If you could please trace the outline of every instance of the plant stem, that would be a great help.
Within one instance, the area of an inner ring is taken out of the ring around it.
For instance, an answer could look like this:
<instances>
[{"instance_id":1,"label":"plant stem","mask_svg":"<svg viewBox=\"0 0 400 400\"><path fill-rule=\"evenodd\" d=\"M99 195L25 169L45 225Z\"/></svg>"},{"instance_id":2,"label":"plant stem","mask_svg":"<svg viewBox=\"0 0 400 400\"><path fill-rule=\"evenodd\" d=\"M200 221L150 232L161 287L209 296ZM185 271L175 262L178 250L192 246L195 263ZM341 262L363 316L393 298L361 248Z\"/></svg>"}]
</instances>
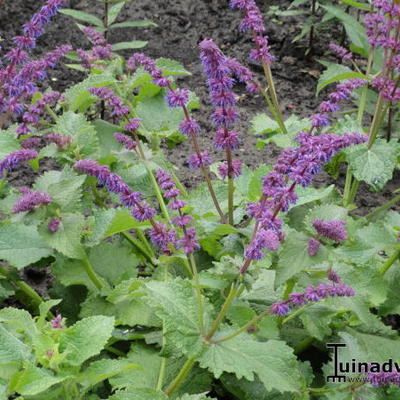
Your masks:
<instances>
[{"instance_id":1,"label":"plant stem","mask_svg":"<svg viewBox=\"0 0 400 400\"><path fill-rule=\"evenodd\" d=\"M233 226L234 224L234 214L233 216L234 208L234 189L235 191L234 182L234 175L233 166L232 153L230 149L226 149L227 162L228 168L228 220L229 224Z\"/></svg>"},{"instance_id":2,"label":"plant stem","mask_svg":"<svg viewBox=\"0 0 400 400\"><path fill-rule=\"evenodd\" d=\"M280 110L279 102L277 96L273 78L271 70L270 65L264 63L263 66L264 73L266 77L268 85L268 89L271 95L272 102L275 110L277 122L282 132L283 133L287 134L288 133L285 125L283 121L283 117Z\"/></svg>"},{"instance_id":3,"label":"plant stem","mask_svg":"<svg viewBox=\"0 0 400 400\"><path fill-rule=\"evenodd\" d=\"M35 307L37 307L43 302L44 302L43 298L31 287L24 281L20 279L14 277L11 272L6 270L3 266L0 266L0 274L7 278L16 288L22 292L31 300Z\"/></svg>"},{"instance_id":4,"label":"plant stem","mask_svg":"<svg viewBox=\"0 0 400 400\"><path fill-rule=\"evenodd\" d=\"M179 373L166 389L165 394L169 396L175 391L179 388L179 386L183 383L193 366L196 360L192 359L188 359L183 366Z\"/></svg>"},{"instance_id":5,"label":"plant stem","mask_svg":"<svg viewBox=\"0 0 400 400\"><path fill-rule=\"evenodd\" d=\"M344 190L343 195L343 204L345 207L349 205L349 201L352 184L352 174L350 171L349 165L348 167L347 165L346 177Z\"/></svg>"},{"instance_id":6,"label":"plant stem","mask_svg":"<svg viewBox=\"0 0 400 400\"><path fill-rule=\"evenodd\" d=\"M154 265L154 262L155 256L152 249L151 248L142 232L138 229L137 228L136 232L139 238L139 231L142 236L140 241L129 234L130 233L125 232L121 232L121 235L125 237L135 248L139 249L148 260Z\"/></svg>"},{"instance_id":7,"label":"plant stem","mask_svg":"<svg viewBox=\"0 0 400 400\"><path fill-rule=\"evenodd\" d=\"M49 105L46 105L45 108L47 112L52 118L55 121L53 122L57 122L58 118L57 114L53 111Z\"/></svg>"},{"instance_id":8,"label":"plant stem","mask_svg":"<svg viewBox=\"0 0 400 400\"><path fill-rule=\"evenodd\" d=\"M368 145L368 149L370 149L375 141L378 132L382 114L382 108L384 101L383 96L379 95L375 110L375 111L371 127L369 135Z\"/></svg>"},{"instance_id":9,"label":"plant stem","mask_svg":"<svg viewBox=\"0 0 400 400\"><path fill-rule=\"evenodd\" d=\"M292 313L288 316L282 321L282 325L286 324L288 322L304 312L304 310L309 306L307 305L301 307L294 312Z\"/></svg>"},{"instance_id":10,"label":"plant stem","mask_svg":"<svg viewBox=\"0 0 400 400\"><path fill-rule=\"evenodd\" d=\"M380 212L384 211L389 208L393 205L400 201L400 195L398 195L392 199L388 201L365 216L366 219L370 220L380 213Z\"/></svg>"},{"instance_id":11,"label":"plant stem","mask_svg":"<svg viewBox=\"0 0 400 400\"><path fill-rule=\"evenodd\" d=\"M294 352L295 354L299 354L305 350L316 340L314 337L311 336L307 337L298 343L294 348Z\"/></svg>"},{"instance_id":12,"label":"plant stem","mask_svg":"<svg viewBox=\"0 0 400 400\"><path fill-rule=\"evenodd\" d=\"M197 300L198 316L199 329L202 336L204 329L204 308L202 294L201 289L196 263L193 254L191 253L188 257L189 260L191 265L195 288Z\"/></svg>"},{"instance_id":13,"label":"plant stem","mask_svg":"<svg viewBox=\"0 0 400 400\"><path fill-rule=\"evenodd\" d=\"M400 256L400 249L397 249L387 260L380 268L379 272L380 270L381 275L384 275L395 262Z\"/></svg>"},{"instance_id":14,"label":"plant stem","mask_svg":"<svg viewBox=\"0 0 400 400\"><path fill-rule=\"evenodd\" d=\"M211 329L210 330L207 334L205 338L206 340L210 340L218 329L223 320L231 305L236 295L240 290L240 287L238 288L232 285L229 293L220 311L212 325Z\"/></svg>"},{"instance_id":15,"label":"plant stem","mask_svg":"<svg viewBox=\"0 0 400 400\"><path fill-rule=\"evenodd\" d=\"M92 282L96 287L96 288L100 290L101 289L105 286L103 284L101 281L94 270L87 256L81 260L82 263L85 270L85 271Z\"/></svg>"}]
</instances>

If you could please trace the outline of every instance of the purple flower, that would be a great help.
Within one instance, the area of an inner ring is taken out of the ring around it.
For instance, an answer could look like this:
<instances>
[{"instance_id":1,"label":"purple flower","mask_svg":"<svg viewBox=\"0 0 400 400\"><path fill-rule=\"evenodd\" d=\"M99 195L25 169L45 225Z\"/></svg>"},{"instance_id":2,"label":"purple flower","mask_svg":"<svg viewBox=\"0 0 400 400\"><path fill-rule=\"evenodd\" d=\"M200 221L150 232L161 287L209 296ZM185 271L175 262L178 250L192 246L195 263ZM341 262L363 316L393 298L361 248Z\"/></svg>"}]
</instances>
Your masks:
<instances>
[{"instance_id":1,"label":"purple flower","mask_svg":"<svg viewBox=\"0 0 400 400\"><path fill-rule=\"evenodd\" d=\"M308 240L308 253L310 256L314 256L317 255L320 247L320 243L318 239L312 238Z\"/></svg>"},{"instance_id":2,"label":"purple flower","mask_svg":"<svg viewBox=\"0 0 400 400\"><path fill-rule=\"evenodd\" d=\"M263 258L263 250L268 249L272 251L278 250L280 243L279 236L274 231L270 230L263 229L259 229L252 242L248 247L245 252L245 258L253 260L259 260Z\"/></svg>"},{"instance_id":3,"label":"purple flower","mask_svg":"<svg viewBox=\"0 0 400 400\"><path fill-rule=\"evenodd\" d=\"M129 114L129 107L123 105L123 100L115 95L112 90L105 87L94 87L87 90L94 96L105 101L108 107L110 107L112 111L112 115L123 116Z\"/></svg>"},{"instance_id":4,"label":"purple flower","mask_svg":"<svg viewBox=\"0 0 400 400\"><path fill-rule=\"evenodd\" d=\"M211 117L216 125L225 127L229 127L233 125L237 122L238 118L238 112L233 108L229 108L217 107Z\"/></svg>"},{"instance_id":5,"label":"purple flower","mask_svg":"<svg viewBox=\"0 0 400 400\"><path fill-rule=\"evenodd\" d=\"M222 164L218 166L218 171L222 178L225 179L230 173L232 178L237 177L241 175L242 167L242 161L240 160L233 160L232 163L232 171L229 171L229 169L227 161L223 162Z\"/></svg>"},{"instance_id":6,"label":"purple flower","mask_svg":"<svg viewBox=\"0 0 400 400\"><path fill-rule=\"evenodd\" d=\"M128 131L132 132L132 133L136 131L136 130L140 128L140 123L141 119L139 118L131 118L133 119L129 119L129 123L125 125L125 129Z\"/></svg>"},{"instance_id":7,"label":"purple flower","mask_svg":"<svg viewBox=\"0 0 400 400\"><path fill-rule=\"evenodd\" d=\"M281 302L277 302L272 305L271 307L271 311L273 314L282 316L286 315L290 312L290 308L287 303L288 302L282 301Z\"/></svg>"},{"instance_id":8,"label":"purple flower","mask_svg":"<svg viewBox=\"0 0 400 400\"><path fill-rule=\"evenodd\" d=\"M107 42L103 35L101 33L90 27L84 27L83 31L88 38L96 45L99 46L103 46L107 45Z\"/></svg>"},{"instance_id":9,"label":"purple flower","mask_svg":"<svg viewBox=\"0 0 400 400\"><path fill-rule=\"evenodd\" d=\"M57 314L50 322L51 327L54 329L64 329L64 327L62 321L63 317L61 316L63 315Z\"/></svg>"},{"instance_id":10,"label":"purple flower","mask_svg":"<svg viewBox=\"0 0 400 400\"><path fill-rule=\"evenodd\" d=\"M33 136L22 141L21 143L21 147L25 149L33 149L41 145L41 139L42 138Z\"/></svg>"},{"instance_id":11,"label":"purple flower","mask_svg":"<svg viewBox=\"0 0 400 400\"><path fill-rule=\"evenodd\" d=\"M170 108L182 107L186 106L189 100L189 95L190 91L186 89L181 89L177 89L168 91L166 96L166 100Z\"/></svg>"},{"instance_id":12,"label":"purple flower","mask_svg":"<svg viewBox=\"0 0 400 400\"><path fill-rule=\"evenodd\" d=\"M36 207L41 205L45 205L49 204L52 200L51 196L47 193L38 191L32 191L28 190L30 191L25 191L24 195L18 199L12 208L12 213L17 213L31 211Z\"/></svg>"},{"instance_id":13,"label":"purple flower","mask_svg":"<svg viewBox=\"0 0 400 400\"><path fill-rule=\"evenodd\" d=\"M129 150L133 150L137 147L137 143L129 136L121 133L116 132L118 133L114 133L114 138L122 145L127 149Z\"/></svg>"},{"instance_id":14,"label":"purple flower","mask_svg":"<svg viewBox=\"0 0 400 400\"><path fill-rule=\"evenodd\" d=\"M169 245L170 244L174 245L176 241L176 234L175 230L170 229L169 230L165 224L157 222L153 227L152 229L148 231L149 236L152 242L159 247L162 248Z\"/></svg>"},{"instance_id":15,"label":"purple flower","mask_svg":"<svg viewBox=\"0 0 400 400\"><path fill-rule=\"evenodd\" d=\"M132 216L138 220L138 221L143 222L147 220L151 220L155 215L156 214L156 210L149 205L148 203L143 202L140 204L136 204L133 208L131 212Z\"/></svg>"},{"instance_id":16,"label":"purple flower","mask_svg":"<svg viewBox=\"0 0 400 400\"><path fill-rule=\"evenodd\" d=\"M199 133L201 129L198 123L192 118L185 118L180 122L179 126L179 130L184 134L188 136L195 135Z\"/></svg>"},{"instance_id":17,"label":"purple flower","mask_svg":"<svg viewBox=\"0 0 400 400\"><path fill-rule=\"evenodd\" d=\"M193 154L188 157L188 161L189 167L194 169L197 168L206 167L212 164L212 160L207 151L205 151L198 154Z\"/></svg>"},{"instance_id":18,"label":"purple flower","mask_svg":"<svg viewBox=\"0 0 400 400\"><path fill-rule=\"evenodd\" d=\"M341 279L337 273L333 270L330 267L327 272L327 276L330 281L337 283L342 283Z\"/></svg>"},{"instance_id":19,"label":"purple flower","mask_svg":"<svg viewBox=\"0 0 400 400\"><path fill-rule=\"evenodd\" d=\"M352 58L353 56L352 52L349 51L343 47L335 44L334 43L330 43L332 44L329 44L329 49L337 56L343 60L348 60Z\"/></svg>"},{"instance_id":20,"label":"purple flower","mask_svg":"<svg viewBox=\"0 0 400 400\"><path fill-rule=\"evenodd\" d=\"M332 240L336 242L342 242L348 239L348 234L345 228L346 222L337 220L325 221L320 219L313 221L313 226L318 233L322 236Z\"/></svg>"},{"instance_id":21,"label":"purple flower","mask_svg":"<svg viewBox=\"0 0 400 400\"><path fill-rule=\"evenodd\" d=\"M185 254L190 254L194 252L196 250L200 248L200 246L197 240L196 235L196 230L193 228L186 228L183 237L177 241L176 246L177 244L177 248L180 248L184 250Z\"/></svg>"},{"instance_id":22,"label":"purple flower","mask_svg":"<svg viewBox=\"0 0 400 400\"><path fill-rule=\"evenodd\" d=\"M38 157L38 153L34 150L30 149L22 149L11 153L4 158L0 163L0 177L3 177L3 171L12 171L16 167L23 162L27 161L32 160Z\"/></svg>"},{"instance_id":23,"label":"purple flower","mask_svg":"<svg viewBox=\"0 0 400 400\"><path fill-rule=\"evenodd\" d=\"M193 217L189 215L185 215L178 217L174 217L172 220L173 224L179 227L183 227L187 225L193 221Z\"/></svg>"},{"instance_id":24,"label":"purple flower","mask_svg":"<svg viewBox=\"0 0 400 400\"><path fill-rule=\"evenodd\" d=\"M166 172L160 169L156 170L156 178L159 185L162 190L169 190L175 187L175 183L172 179L172 176Z\"/></svg>"},{"instance_id":25,"label":"purple flower","mask_svg":"<svg viewBox=\"0 0 400 400\"><path fill-rule=\"evenodd\" d=\"M72 138L69 136L57 134L49 134L47 137L49 141L55 144L56 144L57 147L62 150L66 150L68 148L72 141Z\"/></svg>"},{"instance_id":26,"label":"purple flower","mask_svg":"<svg viewBox=\"0 0 400 400\"><path fill-rule=\"evenodd\" d=\"M62 221L62 219L60 218L51 218L51 219L48 224L48 230L53 233L57 232Z\"/></svg>"},{"instance_id":27,"label":"purple flower","mask_svg":"<svg viewBox=\"0 0 400 400\"><path fill-rule=\"evenodd\" d=\"M289 296L289 300L292 305L293 303L293 306L302 306L308 303L308 301L305 297L305 294L303 293L291 293Z\"/></svg>"},{"instance_id":28,"label":"purple flower","mask_svg":"<svg viewBox=\"0 0 400 400\"><path fill-rule=\"evenodd\" d=\"M238 149L240 145L239 133L238 132L233 130L229 130L225 128L221 128L216 131L214 139L214 143L215 147L222 149L229 149L231 150Z\"/></svg>"},{"instance_id":29,"label":"purple flower","mask_svg":"<svg viewBox=\"0 0 400 400\"><path fill-rule=\"evenodd\" d=\"M400 373L396 371L392 371L394 372L368 372L367 374L367 378L369 382L371 385L376 387L388 385L393 385L400 386Z\"/></svg>"}]
</instances>

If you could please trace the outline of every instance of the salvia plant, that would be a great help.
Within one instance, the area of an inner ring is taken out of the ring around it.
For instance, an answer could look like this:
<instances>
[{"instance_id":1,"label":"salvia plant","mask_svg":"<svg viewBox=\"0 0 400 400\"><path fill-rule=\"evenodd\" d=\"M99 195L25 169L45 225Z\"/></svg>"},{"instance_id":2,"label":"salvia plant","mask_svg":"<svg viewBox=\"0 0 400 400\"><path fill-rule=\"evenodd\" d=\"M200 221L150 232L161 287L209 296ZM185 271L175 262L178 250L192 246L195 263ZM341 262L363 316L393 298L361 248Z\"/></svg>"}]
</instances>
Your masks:
<instances>
[{"instance_id":1,"label":"salvia plant","mask_svg":"<svg viewBox=\"0 0 400 400\"><path fill-rule=\"evenodd\" d=\"M113 27L136 26L136 22L114 23L125 2L106 2L104 20L71 9L61 11L90 25L80 27L91 46L84 49L64 44L37 59L32 52L44 30L64 5L64 0L48 0L26 24L2 58L0 104L0 172L1 176L0 273L0 399L178 400L229 399L397 399L400 395L400 371L380 368L381 363L400 363L399 333L386 324L387 317L399 314L398 281L400 277L400 214L390 208L400 199L398 195L361 217L355 203L360 183L377 192L390 180L398 161L399 147L395 130L399 93L400 5L395 1L378 0L367 5L356 1L342 1L360 10L356 26L352 9L343 20L347 35L346 43L331 43L326 51L340 62L327 61L317 89L323 98L315 114L303 119L283 115L273 77L274 57L262 14L254 0L231 0L229 6L242 16L239 29L253 44L249 56L263 71L264 79L220 48L217 38L205 38L198 44L199 59L208 88L215 147L222 161L213 160L200 138L207 133L196 118L201 103L195 93L179 85L176 78L191 75L180 63L166 58L153 59L150 54L134 53L125 59L114 52L133 46L109 44L107 31ZM246 89L249 96L262 95L268 111L252 118L250 132L260 135L259 145L278 145L282 150L275 164L249 168L235 155L240 146L238 90ZM192 146L186 164L204 178L202 183L188 192L179 179L179 172L163 151L165 142L170 146L185 140ZM72 58L86 78L61 93L42 86L49 70ZM39 293L24 280L24 268L47 271L52 280L47 293ZM345 186L313 187L314 178L324 171L335 177L346 173ZM15 184L14 176L30 170L34 178L24 186ZM340 343L341 371L326 343ZM329 381L328 376L346 373L347 380Z\"/></svg>"}]
</instances>

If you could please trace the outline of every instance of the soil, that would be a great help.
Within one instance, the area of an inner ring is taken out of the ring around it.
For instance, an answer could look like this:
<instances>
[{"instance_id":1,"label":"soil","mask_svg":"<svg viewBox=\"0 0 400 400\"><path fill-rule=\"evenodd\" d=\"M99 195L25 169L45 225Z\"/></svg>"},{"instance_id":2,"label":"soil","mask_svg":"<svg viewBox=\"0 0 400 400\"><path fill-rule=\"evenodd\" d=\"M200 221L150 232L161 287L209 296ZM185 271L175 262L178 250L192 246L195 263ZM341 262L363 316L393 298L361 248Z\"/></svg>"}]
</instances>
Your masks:
<instances>
[{"instance_id":1,"label":"soil","mask_svg":"<svg viewBox=\"0 0 400 400\"><path fill-rule=\"evenodd\" d=\"M165 57L180 61L193 75L179 80L178 86L193 88L203 103L201 110L195 113L195 117L201 124L204 130L201 136L201 146L212 153L214 160L223 159L222 153L213 148L212 141L214 128L209 117L212 111L198 57L198 43L205 38L213 38L228 56L247 64L251 41L249 35L238 30L240 13L229 9L227 0L143 0L128 2L117 21L149 19L157 23L159 27L133 28L111 31L110 42L148 40L149 44L142 51L154 58ZM284 17L279 23L268 23L267 27L273 54L277 57L272 69L285 118L294 113L302 118L314 113L320 100L315 97L316 83L323 67L316 60L329 57L325 54L327 44L333 39L330 32L323 32L315 37L313 57L306 56L307 40L292 43L294 37L299 33L304 16ZM266 106L261 96L249 96L239 87L240 100L238 105L242 118L237 128L242 132L242 147L234 153L248 166L255 167L261 164L273 164L279 153L279 149L272 145L256 151L255 145L257 138L249 133L250 121L257 113L264 112ZM13 36L19 33L22 25L39 7L41 0L6 0L0 6L0 28L6 47ZM69 16L59 15L48 28L35 51L38 55L61 44L71 44L75 47L87 47L88 43ZM361 185L357 200L359 208L356 213L363 215L373 208L388 200L400 182L397 174L381 193L371 193L366 186ZM167 150L168 157L179 169L179 176L188 188L195 186L199 180L199 175L186 167L186 156L191 153L190 144L186 142L178 145L173 150ZM50 84L54 89L61 90L82 79L82 73L62 67L50 73ZM69 7L102 15L102 3L97 0L70 0ZM28 169L11 176L18 187L31 183L35 177ZM260 7L266 11L270 5L278 5L283 9L291 2L287 0L275 0L267 2L259 2ZM315 182L319 186L334 181L322 173ZM263 79L260 67L251 63L250 67L259 79ZM336 183L343 188L344 179L341 175ZM36 281L28 274L27 278L34 285ZM51 165L43 164L41 169L47 169ZM39 285L47 282L41 278ZM129 51L123 55L129 56Z\"/></svg>"}]
</instances>

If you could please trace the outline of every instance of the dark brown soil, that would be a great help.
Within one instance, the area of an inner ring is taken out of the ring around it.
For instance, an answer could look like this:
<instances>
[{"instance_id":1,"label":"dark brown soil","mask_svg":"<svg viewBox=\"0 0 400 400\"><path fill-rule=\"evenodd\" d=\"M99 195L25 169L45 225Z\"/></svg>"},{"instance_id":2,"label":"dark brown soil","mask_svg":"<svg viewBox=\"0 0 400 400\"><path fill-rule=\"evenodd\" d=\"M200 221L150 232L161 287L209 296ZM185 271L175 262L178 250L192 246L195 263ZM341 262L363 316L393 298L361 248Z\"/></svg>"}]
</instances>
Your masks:
<instances>
[{"instance_id":1,"label":"dark brown soil","mask_svg":"<svg viewBox=\"0 0 400 400\"><path fill-rule=\"evenodd\" d=\"M204 130L201 139L202 147L210 151L216 161L223 158L222 153L214 149L212 144L213 128L209 117L212 112L198 58L198 43L205 38L213 38L228 55L242 62L247 63L251 42L248 35L238 31L240 13L228 9L228 0L142 0L129 2L120 16L118 21L149 19L157 23L159 27L143 28L134 28L112 31L110 37L110 42L127 41L137 39L150 41L148 45L143 51L152 57L165 57L181 61L193 76L179 80L178 84L195 90L203 104L201 110L197 111L195 116L201 123ZM322 68L317 60L323 58L327 43L336 38L330 38L328 33L318 35L315 45L314 57L305 57L306 41L293 44L292 41L301 28L302 17L290 17L282 20L282 24L267 23L273 54L277 57L272 68L283 112L287 118L292 112L304 118L313 113L319 101L315 96L315 92L318 76ZM249 133L250 121L256 114L265 111L265 105L261 96L248 96L242 89L239 105L241 120L238 127L242 134L243 146L234 154L243 160L246 165L253 167L263 164L273 164L280 150L273 146L268 146L262 150L255 150L256 138ZM21 25L40 7L41 1L35 0L7 0L1 3L0 14L0 30L6 43L10 43L12 37L20 32ZM70 17L60 15L48 28L47 33L41 38L37 53L39 54L58 45L67 43L77 47L87 46L87 42ZM188 187L193 187L199 180L199 175L186 167L186 158L191 152L189 143L183 143L168 151L169 158L179 169L179 176ZM366 187L362 186L357 200L360 207L358 211L361 215L388 200L399 181L398 176L380 193L370 193ZM59 91L82 78L80 73L64 67L50 73L50 84ZM94 0L70 0L70 7L102 15L101 2ZM31 182L33 178L27 170L23 170L23 174L14 177L18 186ZM269 5L280 5L282 9L291 2L287 0L276 0L267 2L258 2L266 12ZM319 185L333 181L325 175L320 175L317 180ZM262 80L260 67L251 65L253 72ZM339 186L343 186L343 176L338 179Z\"/></svg>"}]
</instances>

